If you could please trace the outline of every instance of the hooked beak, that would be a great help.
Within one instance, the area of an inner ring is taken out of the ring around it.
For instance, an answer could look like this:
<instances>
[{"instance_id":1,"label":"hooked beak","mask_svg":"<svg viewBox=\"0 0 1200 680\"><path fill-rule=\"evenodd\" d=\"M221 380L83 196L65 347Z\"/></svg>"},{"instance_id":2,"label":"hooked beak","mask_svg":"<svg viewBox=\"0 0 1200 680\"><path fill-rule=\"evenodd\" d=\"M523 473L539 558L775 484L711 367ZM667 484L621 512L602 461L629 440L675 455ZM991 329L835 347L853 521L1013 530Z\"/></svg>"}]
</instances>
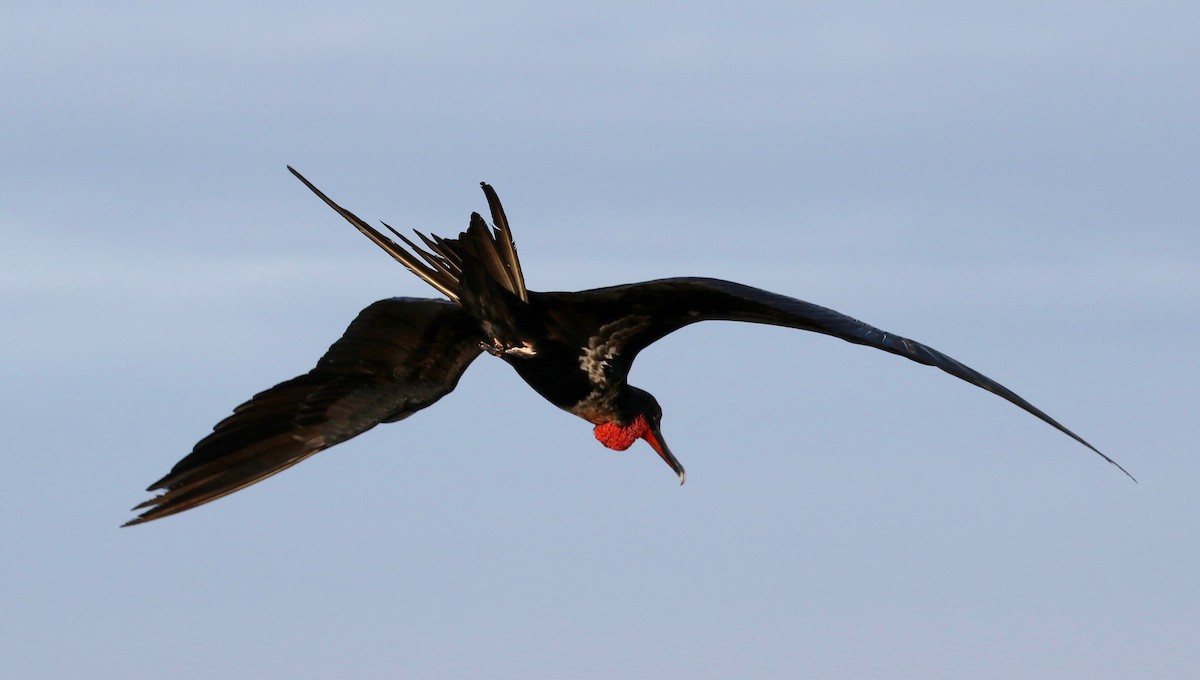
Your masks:
<instances>
[{"instance_id":1,"label":"hooked beak","mask_svg":"<svg viewBox=\"0 0 1200 680\"><path fill-rule=\"evenodd\" d=\"M681 485L685 482L686 477L686 473L683 467L671 452L665 443L658 426L654 424L650 428L643 436L643 438L671 468L677 475Z\"/></svg>"}]
</instances>

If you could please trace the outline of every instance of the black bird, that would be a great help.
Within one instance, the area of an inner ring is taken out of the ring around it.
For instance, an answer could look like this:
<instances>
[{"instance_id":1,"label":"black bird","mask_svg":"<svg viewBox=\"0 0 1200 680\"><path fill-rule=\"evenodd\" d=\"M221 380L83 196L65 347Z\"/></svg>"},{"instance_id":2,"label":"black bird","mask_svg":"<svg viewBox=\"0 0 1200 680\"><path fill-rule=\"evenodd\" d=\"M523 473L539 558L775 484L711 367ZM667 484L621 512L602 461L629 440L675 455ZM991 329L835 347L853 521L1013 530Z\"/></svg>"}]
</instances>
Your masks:
<instances>
[{"instance_id":1,"label":"black bird","mask_svg":"<svg viewBox=\"0 0 1200 680\"><path fill-rule=\"evenodd\" d=\"M417 233L425 249L384 224L412 253L334 202L289 166L289 170L321 199L394 258L449 299L390 298L366 307L311 371L258 394L223 421L165 476L147 489L164 492L134 508L146 510L126 525L138 524L193 508L259 481L377 425L398 421L428 406L453 390L466 367L484 350L508 363L534 390L555 405L592 423L596 438L609 449L623 450L643 438L684 482L684 468L668 448L660 430L662 409L652 395L626 382L637 353L674 330L702 320L730 320L776 325L821 333L883 350L938 369L1000 396L1071 437L1129 475L1119 464L1009 389L933 348L876 328L825 307L737 283L707 278L675 278L575 292L536 292L527 290L506 215L492 186L482 184L495 228L474 212L467 230L451 240Z\"/></svg>"}]
</instances>

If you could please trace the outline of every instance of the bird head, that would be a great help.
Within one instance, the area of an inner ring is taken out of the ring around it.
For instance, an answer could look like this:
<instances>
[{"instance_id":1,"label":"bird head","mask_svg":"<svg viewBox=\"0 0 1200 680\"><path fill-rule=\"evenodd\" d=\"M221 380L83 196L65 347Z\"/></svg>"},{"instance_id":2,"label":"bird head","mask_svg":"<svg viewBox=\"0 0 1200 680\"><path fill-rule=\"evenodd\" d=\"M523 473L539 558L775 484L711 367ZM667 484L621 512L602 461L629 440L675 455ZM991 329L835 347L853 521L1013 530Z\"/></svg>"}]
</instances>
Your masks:
<instances>
[{"instance_id":1,"label":"bird head","mask_svg":"<svg viewBox=\"0 0 1200 680\"><path fill-rule=\"evenodd\" d=\"M655 398L647 392L628 386L617 400L617 410L614 419L597 424L594 429L594 436L606 447L615 450L626 450L639 439L645 440L671 468L678 476L681 484L685 482L686 475L685 470L667 446L660 430L662 410Z\"/></svg>"}]
</instances>

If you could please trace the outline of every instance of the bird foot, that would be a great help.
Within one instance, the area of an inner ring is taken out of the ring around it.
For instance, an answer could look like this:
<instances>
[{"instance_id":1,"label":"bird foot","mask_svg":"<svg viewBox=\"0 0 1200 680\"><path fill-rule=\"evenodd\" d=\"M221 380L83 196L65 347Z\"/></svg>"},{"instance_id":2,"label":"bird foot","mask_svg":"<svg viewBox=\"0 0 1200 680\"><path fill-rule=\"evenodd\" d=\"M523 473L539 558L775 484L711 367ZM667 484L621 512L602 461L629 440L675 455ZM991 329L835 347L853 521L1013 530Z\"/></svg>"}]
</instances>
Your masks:
<instances>
[{"instance_id":1,"label":"bird foot","mask_svg":"<svg viewBox=\"0 0 1200 680\"><path fill-rule=\"evenodd\" d=\"M536 356L537 352L529 342L522 342L519 346L508 345L496 338L492 338L491 342L481 341L480 347L492 355L498 357L505 355L509 355L524 358L528 358Z\"/></svg>"}]
</instances>

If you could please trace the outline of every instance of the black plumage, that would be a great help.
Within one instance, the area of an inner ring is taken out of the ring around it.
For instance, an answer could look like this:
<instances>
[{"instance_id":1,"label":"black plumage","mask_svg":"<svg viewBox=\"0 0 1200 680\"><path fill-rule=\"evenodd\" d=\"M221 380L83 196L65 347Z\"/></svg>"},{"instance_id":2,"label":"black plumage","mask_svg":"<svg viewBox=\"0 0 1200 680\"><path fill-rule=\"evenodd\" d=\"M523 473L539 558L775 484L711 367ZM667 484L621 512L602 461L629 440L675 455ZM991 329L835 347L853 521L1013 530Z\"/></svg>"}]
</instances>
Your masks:
<instances>
[{"instance_id":1,"label":"black plumage","mask_svg":"<svg viewBox=\"0 0 1200 680\"><path fill-rule=\"evenodd\" d=\"M1107 455L1007 388L933 348L881 330L833 310L741 284L709 278L675 278L575 292L537 292L527 290L509 225L496 193L483 183L495 229L474 213L467 230L452 240L418 233L424 248L384 225L409 248L402 247L332 201L293 169L293 174L361 232L450 300L395 298L379 301L365 308L310 372L266 390L238 407L166 475L149 488L163 493L133 508L145 511L127 524L137 524L186 510L248 486L382 423L394 422L432 404L454 389L465 368L484 350L508 363L537 392L552 403L595 424L595 436L609 448L623 449L643 438L684 481L684 470L666 445L660 430L661 408L652 395L626 383L636 354L667 334L700 320L727 320L768 324L816 332L880 349L941 370L998 395L1059 430L1129 474Z\"/></svg>"}]
</instances>

